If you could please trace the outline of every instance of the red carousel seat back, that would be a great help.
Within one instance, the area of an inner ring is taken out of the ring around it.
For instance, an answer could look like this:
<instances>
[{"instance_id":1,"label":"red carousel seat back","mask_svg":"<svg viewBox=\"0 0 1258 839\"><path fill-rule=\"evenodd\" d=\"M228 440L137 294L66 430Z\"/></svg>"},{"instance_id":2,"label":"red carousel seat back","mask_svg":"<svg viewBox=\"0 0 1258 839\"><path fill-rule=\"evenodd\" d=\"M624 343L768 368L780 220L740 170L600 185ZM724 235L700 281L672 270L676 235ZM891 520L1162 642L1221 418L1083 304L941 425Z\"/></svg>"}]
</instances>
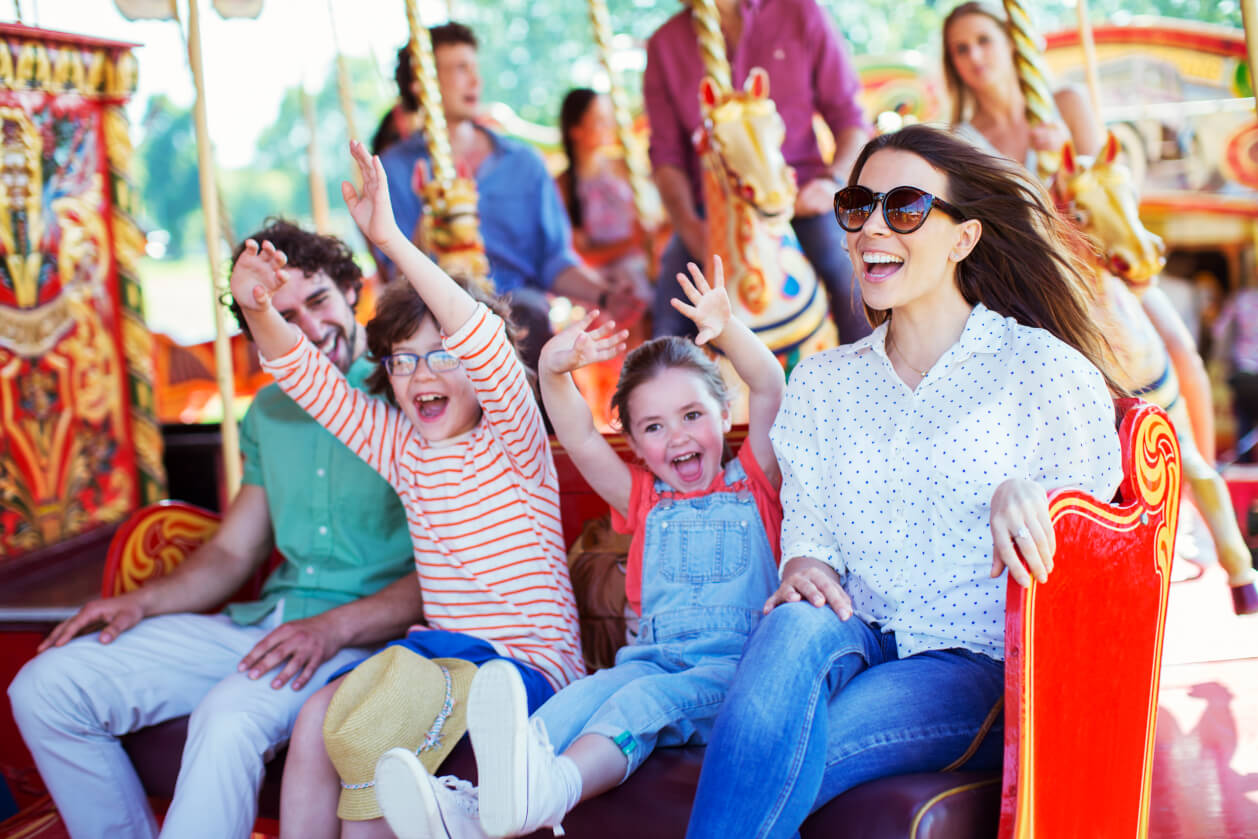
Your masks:
<instances>
[{"instance_id":1,"label":"red carousel seat back","mask_svg":"<svg viewBox=\"0 0 1258 839\"><path fill-rule=\"evenodd\" d=\"M1115 504L1102 503L1078 491L1057 492L1049 500L1058 549L1048 585L1025 588L1010 582L1006 616L1006 701L1005 750L1000 837L1141 836L1147 832L1163 634L1180 495L1181 465L1174 431L1161 408L1133 399L1119 401L1124 478Z\"/></svg>"},{"instance_id":2,"label":"red carousel seat back","mask_svg":"<svg viewBox=\"0 0 1258 839\"><path fill-rule=\"evenodd\" d=\"M116 531L109 547L102 579L101 597L116 596L136 589L148 582L169 573L216 532L222 516L209 510L182 502L166 500L142 508L131 515ZM277 551L270 559L230 600L236 601L256 599L265 578L283 559Z\"/></svg>"}]
</instances>

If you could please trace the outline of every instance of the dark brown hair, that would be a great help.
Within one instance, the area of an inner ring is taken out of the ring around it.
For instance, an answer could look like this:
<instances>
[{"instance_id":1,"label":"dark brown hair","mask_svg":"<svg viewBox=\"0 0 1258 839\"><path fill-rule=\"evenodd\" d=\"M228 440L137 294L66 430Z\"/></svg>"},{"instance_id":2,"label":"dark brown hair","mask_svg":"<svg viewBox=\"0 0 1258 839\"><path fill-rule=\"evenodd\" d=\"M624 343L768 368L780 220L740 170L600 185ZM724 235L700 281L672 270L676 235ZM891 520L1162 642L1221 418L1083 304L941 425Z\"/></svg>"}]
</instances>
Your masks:
<instances>
[{"instance_id":1,"label":"dark brown hair","mask_svg":"<svg viewBox=\"0 0 1258 839\"><path fill-rule=\"evenodd\" d=\"M954 22L969 15L982 15L994 21L1006 35L1012 48L1012 37L1007 19L1001 9L981 0L967 0L951 10L944 20L942 27L942 57L945 86L951 105L952 114L951 121L954 125L963 121L967 116L973 94L962 80L949 52L947 37L949 29Z\"/></svg>"},{"instance_id":2,"label":"dark brown hair","mask_svg":"<svg viewBox=\"0 0 1258 839\"><path fill-rule=\"evenodd\" d=\"M321 271L329 277L344 296L354 293L351 309L356 306L363 281L361 269L354 260L352 252L346 244L336 237L308 232L292 222L278 218L269 218L264 221L264 228L249 236L260 245L267 240L287 257L287 266L296 268L307 274L313 274ZM248 339L252 337L240 307L229 293L225 298L242 331ZM243 242L232 253L231 264L232 269L244 251L245 246Z\"/></svg>"},{"instance_id":3,"label":"dark brown hair","mask_svg":"<svg viewBox=\"0 0 1258 839\"><path fill-rule=\"evenodd\" d=\"M687 369L699 375L711 394L723 407L729 405L729 394L718 367L703 351L690 340L675 336L664 336L643 343L626 356L611 402L616 423L625 433L630 433L632 421L629 405L630 396L639 387L647 384L663 371L676 368Z\"/></svg>"},{"instance_id":4,"label":"dark brown hair","mask_svg":"<svg viewBox=\"0 0 1258 839\"><path fill-rule=\"evenodd\" d=\"M885 149L913 153L947 177L948 198L967 218L981 221L982 233L972 252L957 265L956 282L963 297L970 305L981 303L989 309L1028 326L1043 328L1084 355L1104 376L1116 395L1126 392L1117 382L1112 348L1093 319L1091 310L1094 249L1073 225L1061 218L1044 186L1020 165L984 152L946 130L916 124L867 142L853 165L849 183L857 184L864 165L872 155ZM865 308L871 323L877 326L891 317L890 312Z\"/></svg>"},{"instance_id":5,"label":"dark brown hair","mask_svg":"<svg viewBox=\"0 0 1258 839\"><path fill-rule=\"evenodd\" d=\"M561 135L561 143L569 166L561 173L559 181L573 230L581 230L583 217L577 186L576 177L577 162L574 143L571 136L572 130L578 126L598 96L597 92L588 88L573 88L565 96L561 105L559 130Z\"/></svg>"},{"instance_id":6,"label":"dark brown hair","mask_svg":"<svg viewBox=\"0 0 1258 839\"><path fill-rule=\"evenodd\" d=\"M406 279L400 279L387 286L377 301L375 313L366 326L368 356L376 365L365 381L369 392L384 396L391 404L397 404L389 383L389 376L382 359L392 353L395 345L408 339L418 330L425 318L433 317L431 310ZM509 307L504 298L488 296L476 283L454 278L476 301L483 303L504 321L507 337L519 355L517 330L511 319Z\"/></svg>"},{"instance_id":7,"label":"dark brown hair","mask_svg":"<svg viewBox=\"0 0 1258 839\"><path fill-rule=\"evenodd\" d=\"M415 77L412 67L408 43L398 50L395 71L395 80L398 90L399 98L405 110L415 112L419 110L420 103L413 89ZM477 49L479 45L474 32L466 25L453 21L438 26L430 27L429 32L434 53L440 46L464 44Z\"/></svg>"}]
</instances>

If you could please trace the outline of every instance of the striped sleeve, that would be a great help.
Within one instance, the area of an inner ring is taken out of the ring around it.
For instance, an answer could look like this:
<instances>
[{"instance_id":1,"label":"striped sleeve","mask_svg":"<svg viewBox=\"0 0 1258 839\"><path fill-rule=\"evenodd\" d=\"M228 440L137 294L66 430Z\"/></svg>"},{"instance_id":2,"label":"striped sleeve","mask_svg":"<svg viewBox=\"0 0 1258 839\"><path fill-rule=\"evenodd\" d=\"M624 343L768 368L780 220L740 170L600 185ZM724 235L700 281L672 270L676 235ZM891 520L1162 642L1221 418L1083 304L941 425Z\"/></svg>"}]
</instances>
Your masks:
<instances>
[{"instance_id":1,"label":"striped sleeve","mask_svg":"<svg viewBox=\"0 0 1258 839\"><path fill-rule=\"evenodd\" d=\"M262 368L274 376L280 387L302 408L394 486L398 485L397 460L398 446L404 442L407 422L400 411L383 400L374 398L348 384L343 374L303 336L293 350L273 360L262 359Z\"/></svg>"},{"instance_id":2,"label":"striped sleeve","mask_svg":"<svg viewBox=\"0 0 1258 839\"><path fill-rule=\"evenodd\" d=\"M477 394L486 422L502 445L515 470L530 487L538 487L554 473L541 412L535 395L529 384L524 366L506 334L502 319L481 304L463 326L445 340L446 348L461 359Z\"/></svg>"}]
</instances>

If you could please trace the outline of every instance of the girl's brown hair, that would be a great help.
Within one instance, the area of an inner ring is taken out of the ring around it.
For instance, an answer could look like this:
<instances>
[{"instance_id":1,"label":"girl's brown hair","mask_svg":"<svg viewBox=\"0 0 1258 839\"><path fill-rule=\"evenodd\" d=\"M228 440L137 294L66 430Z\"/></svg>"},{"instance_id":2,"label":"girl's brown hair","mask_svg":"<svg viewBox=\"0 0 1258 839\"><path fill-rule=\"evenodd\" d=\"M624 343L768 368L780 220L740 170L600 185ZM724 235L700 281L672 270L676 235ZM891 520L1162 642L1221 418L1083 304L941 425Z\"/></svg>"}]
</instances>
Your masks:
<instances>
[{"instance_id":1,"label":"girl's brown hair","mask_svg":"<svg viewBox=\"0 0 1258 839\"><path fill-rule=\"evenodd\" d=\"M675 336L664 336L646 342L629 352L625 359L611 402L616 422L624 433L631 433L632 418L629 406L629 398L637 388L648 383L663 371L676 368L687 369L699 375L711 394L723 407L729 405L729 394L718 367L699 347L689 340Z\"/></svg>"},{"instance_id":2,"label":"girl's brown hair","mask_svg":"<svg viewBox=\"0 0 1258 839\"><path fill-rule=\"evenodd\" d=\"M368 356L377 364L365 381L369 393L383 395L391 404L397 405L382 359L392 353L395 345L410 338L420 327L424 319L433 316L428 306L408 282L402 279L388 285L377 301L375 314L366 326ZM518 355L519 349L517 330L511 319L509 307L505 300L485 294L476 283L456 277L456 282L476 300L484 304L504 321L507 336Z\"/></svg>"},{"instance_id":3,"label":"girl's brown hair","mask_svg":"<svg viewBox=\"0 0 1258 839\"><path fill-rule=\"evenodd\" d=\"M972 105L973 94L961 79L948 48L948 33L952 24L961 18L971 15L981 15L987 17L997 24L1005 34L1012 48L1013 43L1007 19L1000 8L979 0L967 0L951 10L944 20L942 27L942 57L945 86L951 105L952 114L951 123L955 125L967 119Z\"/></svg>"},{"instance_id":4,"label":"girl's brown hair","mask_svg":"<svg viewBox=\"0 0 1258 839\"><path fill-rule=\"evenodd\" d=\"M872 155L885 149L913 153L947 177L948 199L968 218L982 222L981 237L969 255L957 265L956 283L964 299L1029 326L1042 328L1076 349L1101 371L1115 394L1127 392L1117 381L1113 351L1091 314L1095 251L1075 227L1060 217L1045 187L1020 165L982 151L949 132L917 124L876 138L867 143L854 163L849 183L857 184L864 165ZM889 311L866 308L867 316L875 326L892 317Z\"/></svg>"}]
</instances>

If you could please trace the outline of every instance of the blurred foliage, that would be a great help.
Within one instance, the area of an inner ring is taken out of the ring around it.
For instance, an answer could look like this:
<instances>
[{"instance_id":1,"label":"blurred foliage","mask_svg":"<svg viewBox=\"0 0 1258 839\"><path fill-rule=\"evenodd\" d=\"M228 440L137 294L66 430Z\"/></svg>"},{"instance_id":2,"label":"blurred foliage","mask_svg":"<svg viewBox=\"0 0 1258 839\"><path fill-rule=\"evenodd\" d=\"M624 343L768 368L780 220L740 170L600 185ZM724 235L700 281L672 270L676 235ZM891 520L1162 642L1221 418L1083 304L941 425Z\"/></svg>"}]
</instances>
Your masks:
<instances>
[{"instance_id":1,"label":"blurred foliage","mask_svg":"<svg viewBox=\"0 0 1258 839\"><path fill-rule=\"evenodd\" d=\"M139 129L142 140L137 147L135 179L141 196L142 212L141 223L148 228L158 227L167 230L171 236L166 252L175 259L181 256L190 244L189 236L201 236L201 232L188 224L190 213L200 210L195 134L191 107L179 107L163 94L149 98Z\"/></svg>"}]
</instances>

